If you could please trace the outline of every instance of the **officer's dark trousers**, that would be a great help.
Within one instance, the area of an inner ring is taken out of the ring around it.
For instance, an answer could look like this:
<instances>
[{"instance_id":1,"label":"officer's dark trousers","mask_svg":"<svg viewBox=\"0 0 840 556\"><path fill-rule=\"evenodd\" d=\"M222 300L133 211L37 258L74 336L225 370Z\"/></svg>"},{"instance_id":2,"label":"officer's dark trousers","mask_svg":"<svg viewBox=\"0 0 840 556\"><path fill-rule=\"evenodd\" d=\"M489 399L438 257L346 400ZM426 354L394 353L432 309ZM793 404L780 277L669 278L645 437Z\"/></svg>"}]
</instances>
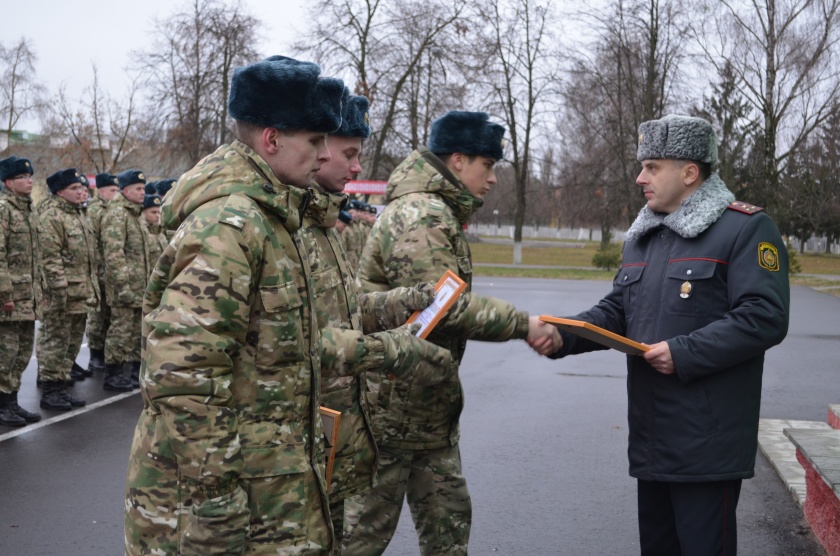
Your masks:
<instances>
[{"instance_id":1,"label":"officer's dark trousers","mask_svg":"<svg viewBox=\"0 0 840 556\"><path fill-rule=\"evenodd\" d=\"M638 480L638 509L641 556L735 556L737 551L736 510L741 488L741 480L693 483L657 482Z\"/></svg>"}]
</instances>

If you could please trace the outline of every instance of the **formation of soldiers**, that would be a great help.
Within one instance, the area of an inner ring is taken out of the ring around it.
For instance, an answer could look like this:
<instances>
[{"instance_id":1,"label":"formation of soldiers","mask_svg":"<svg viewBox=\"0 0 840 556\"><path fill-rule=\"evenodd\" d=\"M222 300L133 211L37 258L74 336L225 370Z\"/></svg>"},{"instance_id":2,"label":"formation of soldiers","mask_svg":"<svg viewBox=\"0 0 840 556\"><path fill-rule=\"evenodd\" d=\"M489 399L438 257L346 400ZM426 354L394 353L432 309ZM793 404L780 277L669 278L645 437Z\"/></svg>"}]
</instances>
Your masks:
<instances>
[{"instance_id":1,"label":"formation of soldiers","mask_svg":"<svg viewBox=\"0 0 840 556\"><path fill-rule=\"evenodd\" d=\"M131 169L116 175L100 173L93 184L75 168L61 169L46 178L49 195L35 208L31 197L35 167L29 159L13 156L0 160L0 284L2 307L0 319L0 425L19 427L42 419L40 414L20 407L18 397L22 375L32 355L36 318L40 323L35 347L41 408L66 412L87 402L71 394L73 384L93 376L95 371L104 372L103 389L120 393L139 387L141 310L143 293L152 267L168 241L158 221L162 199L175 180L147 184L142 172ZM91 354L87 369L75 362L86 334Z\"/></svg>"}]
</instances>

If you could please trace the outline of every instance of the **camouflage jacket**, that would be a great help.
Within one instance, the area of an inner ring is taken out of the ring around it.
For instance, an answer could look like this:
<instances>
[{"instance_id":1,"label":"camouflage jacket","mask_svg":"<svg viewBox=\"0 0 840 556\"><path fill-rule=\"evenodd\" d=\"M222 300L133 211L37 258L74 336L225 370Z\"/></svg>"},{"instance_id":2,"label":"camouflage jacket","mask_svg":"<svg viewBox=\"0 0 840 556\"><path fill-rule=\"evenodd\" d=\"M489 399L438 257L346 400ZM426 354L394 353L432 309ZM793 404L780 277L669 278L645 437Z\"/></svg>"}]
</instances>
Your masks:
<instances>
[{"instance_id":1,"label":"camouflage jacket","mask_svg":"<svg viewBox=\"0 0 840 556\"><path fill-rule=\"evenodd\" d=\"M96 276L98 260L93 232L84 213L84 209L75 206L57 195L50 195L39 204L38 238L41 258L40 281L42 286L44 309L55 310L72 314L86 313L88 308L97 306L101 294Z\"/></svg>"},{"instance_id":2,"label":"camouflage jacket","mask_svg":"<svg viewBox=\"0 0 840 556\"><path fill-rule=\"evenodd\" d=\"M35 321L36 286L38 282L33 279L39 266L37 232L37 217L32 208L32 203L30 197L21 197L5 189L0 194L0 305L12 300L16 306L11 313L0 312L0 322L9 321Z\"/></svg>"},{"instance_id":3,"label":"camouflage jacket","mask_svg":"<svg viewBox=\"0 0 840 556\"><path fill-rule=\"evenodd\" d=\"M142 205L131 202L119 193L110 201L101 221L101 233L105 273L106 301L109 306L124 307L141 307L143 294L151 270L146 257L145 237L140 224Z\"/></svg>"},{"instance_id":4,"label":"camouflage jacket","mask_svg":"<svg viewBox=\"0 0 840 556\"><path fill-rule=\"evenodd\" d=\"M319 554L331 551L333 541L324 478L324 439L319 411L320 337L312 293L316 287L309 254L315 250L300 231L301 215L313 193L279 183L264 159L239 141L218 149L181 177L178 185L169 192L162 208L162 221L167 228L179 228L157 263L144 296L143 351L140 388L145 405L136 428L129 463L125 522L127 554L240 554Z\"/></svg>"},{"instance_id":5,"label":"camouflage jacket","mask_svg":"<svg viewBox=\"0 0 840 556\"><path fill-rule=\"evenodd\" d=\"M104 253L101 234L101 223L108 206L108 202L101 198L97 193L92 201L90 201L86 209L86 214L96 239L97 251L99 264L98 265L98 275L100 284L104 284L104 274L105 270L104 261Z\"/></svg>"},{"instance_id":6,"label":"camouflage jacket","mask_svg":"<svg viewBox=\"0 0 840 556\"><path fill-rule=\"evenodd\" d=\"M354 273L357 271L361 254L365 244L368 229L359 221L353 220L346 226L341 234L341 239L347 258L349 264Z\"/></svg>"},{"instance_id":7,"label":"camouflage jacket","mask_svg":"<svg viewBox=\"0 0 840 556\"><path fill-rule=\"evenodd\" d=\"M446 270L452 270L470 285L472 276L470 247L462 227L482 201L473 196L434 154L423 148L407 157L390 176L386 196L387 206L374 225L360 261L359 277L364 291L384 291L399 286L411 286L423 282L436 282ZM435 449L456 444L459 438L458 420L463 406L463 389L455 371L452 380L431 388L424 388L394 380L381 373L369 378L374 414L374 432L378 445L401 449ZM501 300L467 293L462 296L427 339L450 350L456 368L463 356L467 340L500 341L527 337L528 314Z\"/></svg>"},{"instance_id":8,"label":"camouflage jacket","mask_svg":"<svg viewBox=\"0 0 840 556\"><path fill-rule=\"evenodd\" d=\"M159 258L169 242L163 228L160 224L151 224L141 215L138 220L144 235L144 256L150 271L147 275L147 279L150 275L151 271L155 266Z\"/></svg>"}]
</instances>

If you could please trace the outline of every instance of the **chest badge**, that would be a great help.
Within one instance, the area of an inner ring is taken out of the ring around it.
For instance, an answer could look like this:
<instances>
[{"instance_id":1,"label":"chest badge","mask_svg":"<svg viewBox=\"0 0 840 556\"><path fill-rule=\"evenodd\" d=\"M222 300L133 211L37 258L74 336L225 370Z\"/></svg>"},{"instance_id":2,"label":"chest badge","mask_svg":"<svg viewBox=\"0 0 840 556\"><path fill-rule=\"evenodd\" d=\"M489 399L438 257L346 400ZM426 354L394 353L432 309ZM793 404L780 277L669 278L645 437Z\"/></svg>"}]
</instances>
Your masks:
<instances>
[{"instance_id":1,"label":"chest badge","mask_svg":"<svg viewBox=\"0 0 840 556\"><path fill-rule=\"evenodd\" d=\"M686 299L690 297L693 288L691 282L685 281L680 288L680 298Z\"/></svg>"}]
</instances>

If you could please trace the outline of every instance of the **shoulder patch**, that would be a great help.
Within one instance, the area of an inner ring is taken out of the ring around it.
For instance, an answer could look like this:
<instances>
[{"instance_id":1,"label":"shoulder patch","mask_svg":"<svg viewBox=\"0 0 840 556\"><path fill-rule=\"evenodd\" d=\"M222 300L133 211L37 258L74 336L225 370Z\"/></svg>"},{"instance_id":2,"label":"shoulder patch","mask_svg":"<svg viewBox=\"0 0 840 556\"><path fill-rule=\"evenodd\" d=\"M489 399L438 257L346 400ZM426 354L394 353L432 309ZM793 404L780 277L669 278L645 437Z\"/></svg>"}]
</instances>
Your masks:
<instances>
[{"instance_id":1,"label":"shoulder patch","mask_svg":"<svg viewBox=\"0 0 840 556\"><path fill-rule=\"evenodd\" d=\"M747 214L754 214L763 210L763 208L740 201L735 200L727 207L730 209Z\"/></svg>"},{"instance_id":2,"label":"shoulder patch","mask_svg":"<svg viewBox=\"0 0 840 556\"><path fill-rule=\"evenodd\" d=\"M758 262L760 267L772 272L778 272L780 268L778 249L770 243L766 242L761 242L758 246Z\"/></svg>"},{"instance_id":3,"label":"shoulder patch","mask_svg":"<svg viewBox=\"0 0 840 556\"><path fill-rule=\"evenodd\" d=\"M228 199L222 212L219 217L219 222L236 228L242 230L249 217L252 208L252 204L250 199L244 196L238 195L231 195Z\"/></svg>"}]
</instances>

